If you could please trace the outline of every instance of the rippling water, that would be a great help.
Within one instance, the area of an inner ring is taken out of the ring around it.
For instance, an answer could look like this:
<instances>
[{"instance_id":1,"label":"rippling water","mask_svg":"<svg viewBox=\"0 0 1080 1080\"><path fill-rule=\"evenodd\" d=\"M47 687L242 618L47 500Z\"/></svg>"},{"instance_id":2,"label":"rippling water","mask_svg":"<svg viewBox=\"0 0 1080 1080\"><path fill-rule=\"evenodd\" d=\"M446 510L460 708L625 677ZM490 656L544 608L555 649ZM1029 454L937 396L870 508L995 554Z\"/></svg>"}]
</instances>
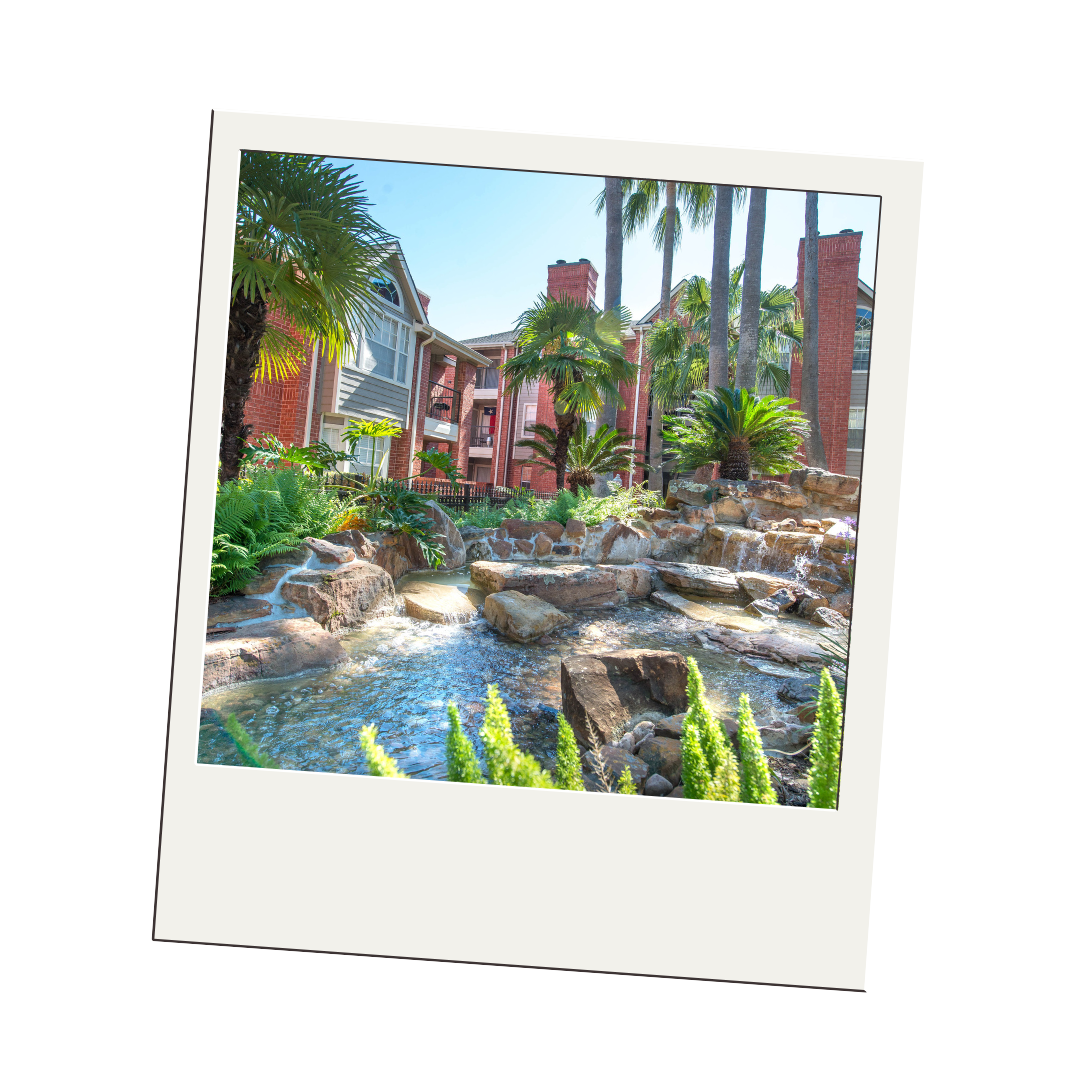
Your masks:
<instances>
[{"instance_id":1,"label":"rippling water","mask_svg":"<svg viewBox=\"0 0 1080 1080\"><path fill-rule=\"evenodd\" d=\"M550 769L554 763L556 724L530 715L537 704L560 706L560 660L568 655L631 647L672 649L697 658L711 705L720 713L734 713L740 692L748 692L759 725L786 711L774 695L780 679L757 671L730 655L701 648L691 635L701 625L645 601L634 601L615 611L577 614L575 622L550 645L512 643L491 632L483 620L447 626L397 616L381 619L340 638L352 662L346 667L292 679L244 683L207 694L202 704L225 715L233 711L258 745L285 769L366 773L356 736L368 722L378 725L380 742L409 776L445 780L444 748L447 701L458 703L465 729L476 745L488 683L496 683L510 711L516 741ZM240 764L231 741L214 722L202 723L198 759L202 763ZM452 574L424 573L421 577L466 588L469 582L467 570Z\"/></svg>"}]
</instances>

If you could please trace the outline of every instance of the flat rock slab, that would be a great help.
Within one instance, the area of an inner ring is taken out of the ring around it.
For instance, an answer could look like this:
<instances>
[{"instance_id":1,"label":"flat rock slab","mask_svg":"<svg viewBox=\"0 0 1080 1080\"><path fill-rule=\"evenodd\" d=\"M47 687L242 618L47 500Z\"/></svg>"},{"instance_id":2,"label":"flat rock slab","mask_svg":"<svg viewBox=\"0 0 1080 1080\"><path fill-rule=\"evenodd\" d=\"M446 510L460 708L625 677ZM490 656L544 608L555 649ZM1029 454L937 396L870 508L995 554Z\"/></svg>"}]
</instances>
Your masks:
<instances>
[{"instance_id":1,"label":"flat rock slab","mask_svg":"<svg viewBox=\"0 0 1080 1080\"><path fill-rule=\"evenodd\" d=\"M231 596L218 599L212 599L208 607L207 628L236 624L253 619L262 618L271 614L272 608L268 601L248 596Z\"/></svg>"},{"instance_id":2,"label":"flat rock slab","mask_svg":"<svg viewBox=\"0 0 1080 1080\"><path fill-rule=\"evenodd\" d=\"M311 550L319 561L325 564L342 564L354 561L356 557L356 553L352 547L334 543L323 539L308 537L304 540L305 546Z\"/></svg>"},{"instance_id":3,"label":"flat rock slab","mask_svg":"<svg viewBox=\"0 0 1080 1080\"><path fill-rule=\"evenodd\" d=\"M572 622L571 617L543 599L513 590L507 590L487 595L484 604L484 618L499 632L513 640L524 643L543 636L553 630Z\"/></svg>"},{"instance_id":4,"label":"flat rock slab","mask_svg":"<svg viewBox=\"0 0 1080 1080\"><path fill-rule=\"evenodd\" d=\"M563 564L555 565L533 565L481 561L471 564L471 577L474 584L490 593L511 590L536 597L562 610L572 610L616 606L621 600L614 570L586 565Z\"/></svg>"},{"instance_id":5,"label":"flat rock slab","mask_svg":"<svg viewBox=\"0 0 1080 1080\"><path fill-rule=\"evenodd\" d=\"M506 530L508 537L512 539L530 540L539 534L544 534L553 542L561 541L564 531L564 527L561 523L554 521L531 521L520 519L505 519L502 523L502 527Z\"/></svg>"},{"instance_id":6,"label":"flat rock slab","mask_svg":"<svg viewBox=\"0 0 1080 1080\"><path fill-rule=\"evenodd\" d=\"M739 631L752 632L760 631L761 625L760 620L742 615L730 615L687 599L673 591L660 589L651 593L649 598L652 602L681 614L696 621Z\"/></svg>"},{"instance_id":7,"label":"flat rock slab","mask_svg":"<svg viewBox=\"0 0 1080 1080\"><path fill-rule=\"evenodd\" d=\"M203 694L218 687L255 679L274 678L297 675L308 670L336 667L348 662L348 657L339 641L309 617L258 623L225 638L211 638L204 647Z\"/></svg>"},{"instance_id":8,"label":"flat rock slab","mask_svg":"<svg viewBox=\"0 0 1080 1080\"><path fill-rule=\"evenodd\" d=\"M285 600L296 604L325 629L335 631L362 624L370 619L395 613L396 601L393 579L385 570L375 564L351 562L331 570L301 570L282 586L282 595Z\"/></svg>"},{"instance_id":9,"label":"flat rock slab","mask_svg":"<svg viewBox=\"0 0 1080 1080\"><path fill-rule=\"evenodd\" d=\"M590 746L594 738L603 743L613 741L616 731L628 729L632 718L645 712L669 715L686 710L688 670L686 660L679 653L664 650L626 649L606 653L584 654L566 657L561 664L562 709L581 746Z\"/></svg>"},{"instance_id":10,"label":"flat rock slab","mask_svg":"<svg viewBox=\"0 0 1080 1080\"><path fill-rule=\"evenodd\" d=\"M265 571L248 582L240 591L246 596L259 596L272 593L281 579L292 567L285 565L268 567Z\"/></svg>"},{"instance_id":11,"label":"flat rock slab","mask_svg":"<svg viewBox=\"0 0 1080 1080\"><path fill-rule=\"evenodd\" d=\"M756 597L752 597L746 593L735 574L721 567L683 563L659 563L655 568L665 583L674 588L697 595L723 600L743 606Z\"/></svg>"},{"instance_id":12,"label":"flat rock slab","mask_svg":"<svg viewBox=\"0 0 1080 1080\"><path fill-rule=\"evenodd\" d=\"M783 664L798 664L805 663L822 664L826 658L821 648L815 644L803 641L795 637L773 632L745 633L719 626L712 626L706 632L709 639L737 653L753 656Z\"/></svg>"},{"instance_id":13,"label":"flat rock slab","mask_svg":"<svg viewBox=\"0 0 1080 1080\"><path fill-rule=\"evenodd\" d=\"M476 605L456 587L424 581L412 581L402 584L397 593L403 598L407 614L413 618L447 624L469 621L476 616Z\"/></svg>"}]
</instances>

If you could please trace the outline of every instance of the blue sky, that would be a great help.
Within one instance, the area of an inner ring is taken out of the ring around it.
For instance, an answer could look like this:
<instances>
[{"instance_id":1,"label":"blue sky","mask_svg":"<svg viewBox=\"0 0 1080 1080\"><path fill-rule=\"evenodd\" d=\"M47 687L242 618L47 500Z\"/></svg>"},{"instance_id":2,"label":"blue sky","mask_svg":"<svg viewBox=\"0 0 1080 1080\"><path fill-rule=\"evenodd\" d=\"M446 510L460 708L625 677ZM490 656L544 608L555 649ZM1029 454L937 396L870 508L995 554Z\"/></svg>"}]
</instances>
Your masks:
<instances>
[{"instance_id":1,"label":"blue sky","mask_svg":"<svg viewBox=\"0 0 1080 1080\"><path fill-rule=\"evenodd\" d=\"M548 263L589 257L600 274L596 299L603 301L604 221L594 213L593 202L603 186L603 178L359 160L351 162L371 201L375 220L399 238L417 286L432 297L429 316L434 326L459 340L507 330L545 288ZM761 284L794 284L798 242L803 233L805 193L769 189ZM860 278L873 284L879 200L875 197L822 194L819 201L819 228L822 235L848 228L863 232ZM642 234L625 243L622 300L637 319L659 300L662 262L648 235ZM711 229L685 233L674 258L673 282L695 273L709 276L711 265ZM740 262L745 244L746 207L735 213L732 235L732 263Z\"/></svg>"}]
</instances>

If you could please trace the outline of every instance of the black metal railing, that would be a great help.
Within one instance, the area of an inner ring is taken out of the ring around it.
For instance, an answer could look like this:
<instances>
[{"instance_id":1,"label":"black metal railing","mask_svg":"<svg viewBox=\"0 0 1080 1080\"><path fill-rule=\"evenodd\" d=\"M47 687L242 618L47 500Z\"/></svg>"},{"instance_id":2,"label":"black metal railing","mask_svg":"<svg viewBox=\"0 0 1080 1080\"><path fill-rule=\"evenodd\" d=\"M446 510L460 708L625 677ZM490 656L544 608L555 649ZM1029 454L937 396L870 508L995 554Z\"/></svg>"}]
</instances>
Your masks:
<instances>
[{"instance_id":1,"label":"black metal railing","mask_svg":"<svg viewBox=\"0 0 1080 1080\"><path fill-rule=\"evenodd\" d=\"M498 389L499 383L499 367L489 367L487 368L477 368L475 376L475 389Z\"/></svg>"},{"instance_id":2,"label":"black metal railing","mask_svg":"<svg viewBox=\"0 0 1080 1080\"><path fill-rule=\"evenodd\" d=\"M495 439L495 430L487 426L474 426L471 432L470 445L474 447L493 447Z\"/></svg>"},{"instance_id":3,"label":"black metal railing","mask_svg":"<svg viewBox=\"0 0 1080 1080\"><path fill-rule=\"evenodd\" d=\"M554 493L530 491L527 485L517 488L510 488L488 483L460 481L455 491L449 480L418 475L397 482L421 495L434 498L449 509L467 510L485 501L496 507L504 506L511 499L529 495L537 499L548 500L556 498ZM367 475L351 473L347 474L332 472L324 475L324 480L342 499L346 499L355 491L362 491L367 483Z\"/></svg>"},{"instance_id":4,"label":"black metal railing","mask_svg":"<svg viewBox=\"0 0 1080 1080\"><path fill-rule=\"evenodd\" d=\"M432 382L429 385L429 399L426 414L430 418L451 423L458 423L460 414L461 393L440 383Z\"/></svg>"}]
</instances>

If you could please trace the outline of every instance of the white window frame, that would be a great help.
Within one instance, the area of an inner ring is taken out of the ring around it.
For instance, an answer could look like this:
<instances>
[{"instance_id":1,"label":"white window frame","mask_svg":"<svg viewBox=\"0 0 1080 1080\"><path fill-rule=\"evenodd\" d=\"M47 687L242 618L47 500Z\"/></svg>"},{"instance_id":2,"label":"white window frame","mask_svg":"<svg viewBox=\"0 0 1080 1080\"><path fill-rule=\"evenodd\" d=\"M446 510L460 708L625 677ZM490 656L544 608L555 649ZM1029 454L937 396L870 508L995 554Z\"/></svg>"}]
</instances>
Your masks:
<instances>
[{"instance_id":1,"label":"white window frame","mask_svg":"<svg viewBox=\"0 0 1080 1080\"><path fill-rule=\"evenodd\" d=\"M411 381L412 355L414 344L411 322L407 321L399 310L380 310L375 313L383 324L392 324L396 331L390 334L395 343L392 348L394 357L394 378L375 371L376 359L370 349L367 330L363 331L349 364L367 377L376 378L398 387L408 387ZM388 342L377 340L377 344L386 349L392 349ZM403 372L401 379L397 377L399 371Z\"/></svg>"}]
</instances>

